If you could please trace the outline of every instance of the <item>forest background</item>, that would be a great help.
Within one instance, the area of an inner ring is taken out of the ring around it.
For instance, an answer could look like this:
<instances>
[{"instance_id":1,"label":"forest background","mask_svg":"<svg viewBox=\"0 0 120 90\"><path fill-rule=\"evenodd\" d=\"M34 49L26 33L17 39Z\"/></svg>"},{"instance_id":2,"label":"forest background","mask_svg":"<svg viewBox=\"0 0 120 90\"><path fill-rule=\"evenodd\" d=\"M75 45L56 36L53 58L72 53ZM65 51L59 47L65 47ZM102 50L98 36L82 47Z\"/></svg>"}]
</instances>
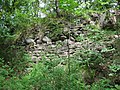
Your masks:
<instances>
[{"instance_id":1,"label":"forest background","mask_svg":"<svg viewBox=\"0 0 120 90\"><path fill-rule=\"evenodd\" d=\"M22 0L0 0L0 62L0 90L97 90L120 90L120 9L120 0ZM42 47L46 46L45 49L41 49L40 44ZM36 60L32 58L35 56Z\"/></svg>"}]
</instances>

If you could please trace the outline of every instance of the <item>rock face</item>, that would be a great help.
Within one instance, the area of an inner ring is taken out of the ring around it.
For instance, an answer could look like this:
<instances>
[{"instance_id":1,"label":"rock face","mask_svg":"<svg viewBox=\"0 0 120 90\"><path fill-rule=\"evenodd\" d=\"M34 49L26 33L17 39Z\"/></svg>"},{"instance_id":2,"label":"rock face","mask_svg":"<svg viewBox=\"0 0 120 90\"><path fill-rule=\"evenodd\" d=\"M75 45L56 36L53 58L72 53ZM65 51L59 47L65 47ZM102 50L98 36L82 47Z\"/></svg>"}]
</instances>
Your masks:
<instances>
[{"instance_id":1,"label":"rock face","mask_svg":"<svg viewBox=\"0 0 120 90\"><path fill-rule=\"evenodd\" d=\"M39 37L34 37L35 39L36 40L29 38L25 40L25 43L28 47L28 45L33 44L34 48L35 49L30 50L29 48L29 52L34 62L40 61L43 55L48 59L47 55L45 54L55 54L57 57L57 55L61 57L68 57L68 53L71 56L75 55L75 54L81 50L82 51L86 49L88 49L92 50L96 52L96 51L100 51L103 46L101 46L90 41L89 38L87 41L86 39L78 41L76 38L77 37L83 36L82 35L86 37L87 34L85 33L89 32L83 28L85 27L78 25L80 26L76 26L71 28L65 28L63 29L63 33L58 37L56 37L60 39L59 40L53 41L51 37L50 39L47 35L44 34L43 36L40 32L38 36ZM118 37L116 36L115 36L116 38ZM90 22L93 23L95 22Z\"/></svg>"}]
</instances>

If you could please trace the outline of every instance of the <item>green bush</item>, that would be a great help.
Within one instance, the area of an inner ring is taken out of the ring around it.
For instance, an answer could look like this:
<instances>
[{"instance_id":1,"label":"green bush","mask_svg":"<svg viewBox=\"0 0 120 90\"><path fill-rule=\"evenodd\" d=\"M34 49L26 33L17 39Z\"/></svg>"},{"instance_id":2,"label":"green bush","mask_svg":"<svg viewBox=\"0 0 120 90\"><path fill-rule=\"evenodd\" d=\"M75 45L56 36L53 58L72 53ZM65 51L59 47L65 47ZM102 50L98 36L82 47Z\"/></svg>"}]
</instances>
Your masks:
<instances>
[{"instance_id":1,"label":"green bush","mask_svg":"<svg viewBox=\"0 0 120 90\"><path fill-rule=\"evenodd\" d=\"M0 66L7 68L6 70L8 70L6 71L10 73L8 73L10 76L15 75L21 75L25 70L28 65L28 64L31 59L28 54L25 53L24 48L23 48L16 46L9 46L5 48L5 46L4 46L0 48L0 58L1 58L0 62L2 65Z\"/></svg>"}]
</instances>

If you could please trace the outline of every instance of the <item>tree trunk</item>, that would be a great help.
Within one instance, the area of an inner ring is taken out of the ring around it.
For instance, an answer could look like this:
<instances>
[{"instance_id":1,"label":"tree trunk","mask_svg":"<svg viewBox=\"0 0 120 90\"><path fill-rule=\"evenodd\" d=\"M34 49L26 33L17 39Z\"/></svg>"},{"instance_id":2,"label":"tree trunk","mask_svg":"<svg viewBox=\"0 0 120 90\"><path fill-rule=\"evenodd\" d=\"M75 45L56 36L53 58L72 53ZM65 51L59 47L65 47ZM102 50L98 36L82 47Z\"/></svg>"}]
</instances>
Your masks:
<instances>
[{"instance_id":1,"label":"tree trunk","mask_svg":"<svg viewBox=\"0 0 120 90\"><path fill-rule=\"evenodd\" d=\"M60 17L60 12L59 5L59 1L57 0L55 0L55 4L56 10L55 9L56 13L56 16L59 17Z\"/></svg>"}]
</instances>

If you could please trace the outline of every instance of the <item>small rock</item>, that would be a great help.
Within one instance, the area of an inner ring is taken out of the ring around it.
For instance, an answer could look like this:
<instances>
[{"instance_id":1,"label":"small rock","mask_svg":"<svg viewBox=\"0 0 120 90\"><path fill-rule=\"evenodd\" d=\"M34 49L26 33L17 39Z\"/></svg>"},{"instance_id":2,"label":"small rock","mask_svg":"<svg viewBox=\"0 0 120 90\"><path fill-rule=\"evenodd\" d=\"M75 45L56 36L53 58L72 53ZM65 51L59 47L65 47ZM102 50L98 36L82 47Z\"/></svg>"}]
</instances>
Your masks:
<instances>
[{"instance_id":1,"label":"small rock","mask_svg":"<svg viewBox=\"0 0 120 90\"><path fill-rule=\"evenodd\" d=\"M48 40L47 45L51 45L52 43L53 42L49 41Z\"/></svg>"},{"instance_id":2,"label":"small rock","mask_svg":"<svg viewBox=\"0 0 120 90\"><path fill-rule=\"evenodd\" d=\"M67 37L66 36L62 36L61 35L60 40L64 41Z\"/></svg>"},{"instance_id":3,"label":"small rock","mask_svg":"<svg viewBox=\"0 0 120 90\"><path fill-rule=\"evenodd\" d=\"M64 33L68 33L69 32L69 28L65 27L63 31Z\"/></svg>"},{"instance_id":4,"label":"small rock","mask_svg":"<svg viewBox=\"0 0 120 90\"><path fill-rule=\"evenodd\" d=\"M43 37L42 41L45 43L51 42L51 39L46 36L44 37Z\"/></svg>"},{"instance_id":5,"label":"small rock","mask_svg":"<svg viewBox=\"0 0 120 90\"><path fill-rule=\"evenodd\" d=\"M46 45L47 47L47 43L43 43L42 45L43 49ZM43 48L43 46L44 46L44 47Z\"/></svg>"},{"instance_id":6,"label":"small rock","mask_svg":"<svg viewBox=\"0 0 120 90\"><path fill-rule=\"evenodd\" d=\"M114 35L114 38L117 39L120 37L120 35Z\"/></svg>"},{"instance_id":7,"label":"small rock","mask_svg":"<svg viewBox=\"0 0 120 90\"><path fill-rule=\"evenodd\" d=\"M35 43L33 39L29 38L27 40L26 38L24 42L27 44Z\"/></svg>"},{"instance_id":8,"label":"small rock","mask_svg":"<svg viewBox=\"0 0 120 90\"><path fill-rule=\"evenodd\" d=\"M80 35L76 32L78 31L74 32L74 35L76 36Z\"/></svg>"},{"instance_id":9,"label":"small rock","mask_svg":"<svg viewBox=\"0 0 120 90\"><path fill-rule=\"evenodd\" d=\"M76 48L75 44L72 44L68 46L70 47L68 48L72 49Z\"/></svg>"},{"instance_id":10,"label":"small rock","mask_svg":"<svg viewBox=\"0 0 120 90\"><path fill-rule=\"evenodd\" d=\"M33 54L33 56L39 57L41 55L37 53L38 54Z\"/></svg>"},{"instance_id":11,"label":"small rock","mask_svg":"<svg viewBox=\"0 0 120 90\"><path fill-rule=\"evenodd\" d=\"M68 56L68 52L64 52L59 56L63 57Z\"/></svg>"},{"instance_id":12,"label":"small rock","mask_svg":"<svg viewBox=\"0 0 120 90\"><path fill-rule=\"evenodd\" d=\"M38 50L37 50L32 52L35 54L38 54L42 52Z\"/></svg>"},{"instance_id":13,"label":"small rock","mask_svg":"<svg viewBox=\"0 0 120 90\"><path fill-rule=\"evenodd\" d=\"M29 51L29 54L32 54L32 51Z\"/></svg>"},{"instance_id":14,"label":"small rock","mask_svg":"<svg viewBox=\"0 0 120 90\"><path fill-rule=\"evenodd\" d=\"M95 22L94 21L90 21L90 24L95 25Z\"/></svg>"},{"instance_id":15,"label":"small rock","mask_svg":"<svg viewBox=\"0 0 120 90\"><path fill-rule=\"evenodd\" d=\"M39 47L39 44L35 44L35 46L34 44L35 50Z\"/></svg>"},{"instance_id":16,"label":"small rock","mask_svg":"<svg viewBox=\"0 0 120 90\"><path fill-rule=\"evenodd\" d=\"M69 45L76 43L75 42L70 40L70 38L68 41Z\"/></svg>"},{"instance_id":17,"label":"small rock","mask_svg":"<svg viewBox=\"0 0 120 90\"><path fill-rule=\"evenodd\" d=\"M52 44L56 44L56 42L52 42Z\"/></svg>"},{"instance_id":18,"label":"small rock","mask_svg":"<svg viewBox=\"0 0 120 90\"><path fill-rule=\"evenodd\" d=\"M57 46L52 44L51 47L54 48Z\"/></svg>"},{"instance_id":19,"label":"small rock","mask_svg":"<svg viewBox=\"0 0 120 90\"><path fill-rule=\"evenodd\" d=\"M44 47L40 46L36 49L41 50L43 50L43 48Z\"/></svg>"},{"instance_id":20,"label":"small rock","mask_svg":"<svg viewBox=\"0 0 120 90\"><path fill-rule=\"evenodd\" d=\"M72 41L74 41L76 40L72 37L70 37L71 42Z\"/></svg>"},{"instance_id":21,"label":"small rock","mask_svg":"<svg viewBox=\"0 0 120 90\"><path fill-rule=\"evenodd\" d=\"M36 56L32 56L32 60L35 61L37 60L37 57Z\"/></svg>"},{"instance_id":22,"label":"small rock","mask_svg":"<svg viewBox=\"0 0 120 90\"><path fill-rule=\"evenodd\" d=\"M62 42L65 44L70 44L68 45L73 44L76 42L69 40L71 39L66 39Z\"/></svg>"},{"instance_id":23,"label":"small rock","mask_svg":"<svg viewBox=\"0 0 120 90\"><path fill-rule=\"evenodd\" d=\"M38 39L37 41L36 39L36 44L42 44L42 41Z\"/></svg>"},{"instance_id":24,"label":"small rock","mask_svg":"<svg viewBox=\"0 0 120 90\"><path fill-rule=\"evenodd\" d=\"M72 32L76 32L78 29L79 28L76 28L72 29Z\"/></svg>"},{"instance_id":25,"label":"small rock","mask_svg":"<svg viewBox=\"0 0 120 90\"><path fill-rule=\"evenodd\" d=\"M75 45L76 48L82 48L82 46L80 42L76 42Z\"/></svg>"},{"instance_id":26,"label":"small rock","mask_svg":"<svg viewBox=\"0 0 120 90\"><path fill-rule=\"evenodd\" d=\"M59 49L57 51L58 54L63 54L65 52Z\"/></svg>"},{"instance_id":27,"label":"small rock","mask_svg":"<svg viewBox=\"0 0 120 90\"><path fill-rule=\"evenodd\" d=\"M79 28L83 28L83 25L79 25L74 27L78 29Z\"/></svg>"},{"instance_id":28,"label":"small rock","mask_svg":"<svg viewBox=\"0 0 120 90\"><path fill-rule=\"evenodd\" d=\"M60 51L67 51L68 49L68 47L66 46L62 46L64 47L60 48Z\"/></svg>"},{"instance_id":29,"label":"small rock","mask_svg":"<svg viewBox=\"0 0 120 90\"><path fill-rule=\"evenodd\" d=\"M76 32L78 35L82 33L81 31L76 31Z\"/></svg>"},{"instance_id":30,"label":"small rock","mask_svg":"<svg viewBox=\"0 0 120 90\"><path fill-rule=\"evenodd\" d=\"M43 58L40 56L39 55L38 60L41 60Z\"/></svg>"},{"instance_id":31,"label":"small rock","mask_svg":"<svg viewBox=\"0 0 120 90\"><path fill-rule=\"evenodd\" d=\"M69 53L72 54L76 51L74 49L70 49Z\"/></svg>"},{"instance_id":32,"label":"small rock","mask_svg":"<svg viewBox=\"0 0 120 90\"><path fill-rule=\"evenodd\" d=\"M57 44L62 44L62 41L60 40L55 43Z\"/></svg>"}]
</instances>

